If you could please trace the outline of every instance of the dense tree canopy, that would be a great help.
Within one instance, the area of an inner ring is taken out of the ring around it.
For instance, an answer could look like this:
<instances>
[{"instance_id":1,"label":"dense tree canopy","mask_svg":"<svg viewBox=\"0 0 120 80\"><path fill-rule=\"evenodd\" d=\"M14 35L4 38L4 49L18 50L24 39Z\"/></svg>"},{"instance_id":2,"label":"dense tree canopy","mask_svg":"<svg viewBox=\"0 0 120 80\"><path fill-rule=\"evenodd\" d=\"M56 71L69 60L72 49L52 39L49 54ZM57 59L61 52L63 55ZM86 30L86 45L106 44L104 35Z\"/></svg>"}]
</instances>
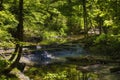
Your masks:
<instances>
[{"instance_id":1,"label":"dense tree canopy","mask_svg":"<svg viewBox=\"0 0 120 80\"><path fill-rule=\"evenodd\" d=\"M47 0L41 1L43 0L36 0L32 1L30 0L26 0L28 1L24 1L24 36L28 38L23 38L26 39L27 39L31 37L41 37L45 39L50 37L51 36L64 36L74 34L78 34L86 27L88 28L87 32L90 28L99 28L101 34L101 31L105 33L106 33L106 30L110 32L112 31L115 34L119 34L116 32L119 32L119 12L120 14L119 7L120 7L119 3L120 1L118 0L104 0L106 1L98 0L87 0L84 2L85 0L63 0L65 1L58 0L54 1L54 0L51 1ZM14 36L15 29L18 23L18 15L17 17L18 11L18 0L8 0L10 1L5 0L1 0L1 5L0 3L1 9L0 13L1 19L0 25L1 30L4 30L9 32ZM51 35L48 35L48 33L51 33Z\"/></svg>"}]
</instances>

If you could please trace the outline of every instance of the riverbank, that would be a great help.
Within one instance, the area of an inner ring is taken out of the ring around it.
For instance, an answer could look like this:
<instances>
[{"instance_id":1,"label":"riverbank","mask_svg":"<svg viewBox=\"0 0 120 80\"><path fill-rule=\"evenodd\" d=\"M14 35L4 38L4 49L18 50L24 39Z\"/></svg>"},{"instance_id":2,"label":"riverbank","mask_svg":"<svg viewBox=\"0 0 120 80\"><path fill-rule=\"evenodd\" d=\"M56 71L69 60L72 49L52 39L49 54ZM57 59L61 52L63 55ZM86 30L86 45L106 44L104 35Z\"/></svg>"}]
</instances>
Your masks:
<instances>
[{"instance_id":1,"label":"riverbank","mask_svg":"<svg viewBox=\"0 0 120 80\"><path fill-rule=\"evenodd\" d=\"M112 68L119 66L118 64L108 64L110 63L106 64L102 63L103 64L96 63L98 64L88 61L83 61L79 60L75 61L71 60L73 61L59 63L55 63L47 65L34 67L35 66L28 68L29 69L25 71L25 74L31 78L31 79L36 80L62 80L60 79L67 80L82 80L84 76L83 74L85 74L87 79L85 80L89 79L94 80L119 80L120 76L119 78L120 74L115 73L111 73L110 70Z\"/></svg>"}]
</instances>

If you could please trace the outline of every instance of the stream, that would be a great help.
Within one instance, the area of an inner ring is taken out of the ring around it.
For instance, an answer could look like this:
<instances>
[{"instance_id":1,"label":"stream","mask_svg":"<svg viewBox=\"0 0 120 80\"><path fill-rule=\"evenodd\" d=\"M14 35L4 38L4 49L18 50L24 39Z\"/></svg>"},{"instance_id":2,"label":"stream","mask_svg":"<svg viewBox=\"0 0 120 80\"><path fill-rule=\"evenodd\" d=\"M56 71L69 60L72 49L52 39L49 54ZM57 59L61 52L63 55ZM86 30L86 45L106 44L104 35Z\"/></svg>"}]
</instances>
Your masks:
<instances>
[{"instance_id":1,"label":"stream","mask_svg":"<svg viewBox=\"0 0 120 80\"><path fill-rule=\"evenodd\" d=\"M41 46L36 46L40 49L35 49L37 50L30 52L32 53L23 53L25 54L21 57L20 62L25 63L29 65L46 65L51 63L65 61L66 59L66 57L77 57L82 55L86 55L86 53L82 47L80 46L82 45L76 44L63 44L65 45L60 45L56 47L47 48L43 49L42 48Z\"/></svg>"}]
</instances>

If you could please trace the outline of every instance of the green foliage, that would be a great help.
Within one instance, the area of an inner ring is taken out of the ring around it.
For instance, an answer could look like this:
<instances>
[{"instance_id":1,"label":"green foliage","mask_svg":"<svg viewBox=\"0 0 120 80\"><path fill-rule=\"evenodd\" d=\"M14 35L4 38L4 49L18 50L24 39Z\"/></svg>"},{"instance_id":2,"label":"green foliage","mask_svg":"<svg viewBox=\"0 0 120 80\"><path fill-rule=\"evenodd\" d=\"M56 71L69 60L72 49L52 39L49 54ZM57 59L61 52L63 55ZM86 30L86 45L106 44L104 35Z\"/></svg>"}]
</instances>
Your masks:
<instances>
[{"instance_id":1,"label":"green foliage","mask_svg":"<svg viewBox=\"0 0 120 80\"><path fill-rule=\"evenodd\" d=\"M2 30L0 30L0 47L14 47L14 42L13 44L14 40L12 36L11 35L11 34L6 31Z\"/></svg>"},{"instance_id":2,"label":"green foliage","mask_svg":"<svg viewBox=\"0 0 120 80\"><path fill-rule=\"evenodd\" d=\"M6 68L9 64L9 62L5 60L0 59L0 72Z\"/></svg>"},{"instance_id":3,"label":"green foliage","mask_svg":"<svg viewBox=\"0 0 120 80\"><path fill-rule=\"evenodd\" d=\"M84 29L83 26L83 6L82 1L74 0L68 0L60 1L62 0L51 1L47 0L41 1L42 0L37 0L31 1L33 0L26 0L28 1L24 1L24 32L25 38L29 36L29 38L32 37L36 36L41 37L46 37L51 35L47 34L46 36L45 30L47 33L50 29L52 35L54 34L58 36L64 36L74 34L79 34L82 29ZM98 24L102 23L101 26L103 26L108 28L105 29L108 29L110 33L111 32L118 34L119 34L119 15L120 11L118 10L120 6L119 5L119 1L108 0L104 1L98 0L88 0L86 4L87 12L88 28L92 28L99 27L100 25ZM18 18L17 13L18 15L18 1L16 0L5 0L3 3L4 10L0 11L0 29L7 31L8 31L9 28L16 28L18 23ZM46 39L48 38L44 38L44 40ZM113 27L116 26L116 28ZM109 28L110 26L110 30ZM53 34L52 32L53 30Z\"/></svg>"},{"instance_id":4,"label":"green foliage","mask_svg":"<svg viewBox=\"0 0 120 80\"><path fill-rule=\"evenodd\" d=\"M39 68L31 67L33 68L31 68L26 72L25 73L30 76L31 79L40 80L40 79L45 80L82 80L82 75L81 71L76 70L76 65L72 65L68 64L64 65L61 65L57 64L59 65L53 64L55 65L50 65ZM97 77L97 75L93 73L88 73L88 75L87 76L93 80L95 80Z\"/></svg>"},{"instance_id":5,"label":"green foliage","mask_svg":"<svg viewBox=\"0 0 120 80\"><path fill-rule=\"evenodd\" d=\"M12 40L12 36L6 31L0 30L0 35L1 33L0 37L1 41L0 39L1 43L3 41L8 41Z\"/></svg>"},{"instance_id":6,"label":"green foliage","mask_svg":"<svg viewBox=\"0 0 120 80\"><path fill-rule=\"evenodd\" d=\"M95 44L99 43L103 44L107 42L107 35L106 34L101 34L99 37L98 36L94 42L97 43Z\"/></svg>"},{"instance_id":7,"label":"green foliage","mask_svg":"<svg viewBox=\"0 0 120 80\"><path fill-rule=\"evenodd\" d=\"M0 46L4 47L8 46L6 47L10 46L9 47L13 46L12 40L13 42L14 40L12 36L8 31L10 28L15 28L18 22L17 21L15 18L16 17L7 10L4 11L0 11Z\"/></svg>"},{"instance_id":8,"label":"green foliage","mask_svg":"<svg viewBox=\"0 0 120 80\"><path fill-rule=\"evenodd\" d=\"M62 80L60 79L65 80L69 80L67 78L67 74L66 76L67 72L65 71L57 73L49 73L49 72L44 76L43 80Z\"/></svg>"},{"instance_id":9,"label":"green foliage","mask_svg":"<svg viewBox=\"0 0 120 80\"><path fill-rule=\"evenodd\" d=\"M111 20L105 20L104 22L104 26L108 26L106 27L111 26L113 25L113 21Z\"/></svg>"},{"instance_id":10,"label":"green foliage","mask_svg":"<svg viewBox=\"0 0 120 80\"><path fill-rule=\"evenodd\" d=\"M96 36L92 36L87 38L88 39L83 39L83 43L85 43L85 46L83 47L87 48L90 47L94 45L94 40L96 39L97 35Z\"/></svg>"},{"instance_id":11,"label":"green foliage","mask_svg":"<svg viewBox=\"0 0 120 80\"><path fill-rule=\"evenodd\" d=\"M117 59L120 52L119 50L120 44L119 46L120 42L120 38L119 35L104 34L101 34L101 35L97 37L94 41L94 46L91 46L90 49L93 53L104 55L107 55L112 57L116 57L116 59Z\"/></svg>"},{"instance_id":12,"label":"green foliage","mask_svg":"<svg viewBox=\"0 0 120 80\"><path fill-rule=\"evenodd\" d=\"M16 27L17 23L18 23L16 19L15 20L15 16L8 11L0 11L0 29L5 30L9 29L7 28L12 28Z\"/></svg>"},{"instance_id":13,"label":"green foliage","mask_svg":"<svg viewBox=\"0 0 120 80\"><path fill-rule=\"evenodd\" d=\"M46 30L41 33L41 34L43 37L43 41L39 43L45 44L48 43L46 44L57 43L62 43L66 42L66 39L62 36L66 36L67 35L63 33L65 32L61 33L62 32L59 33L55 31L49 31L51 30L48 31Z\"/></svg>"},{"instance_id":14,"label":"green foliage","mask_svg":"<svg viewBox=\"0 0 120 80\"><path fill-rule=\"evenodd\" d=\"M76 16L72 16L68 18L67 24L69 27L67 33L68 31L68 35L73 34L79 34L80 32L83 28L83 23L82 25L83 21L81 18L81 17Z\"/></svg>"},{"instance_id":15,"label":"green foliage","mask_svg":"<svg viewBox=\"0 0 120 80\"><path fill-rule=\"evenodd\" d=\"M51 35L46 35L45 30L47 33L50 29L52 35L54 34L58 36L64 36L74 34L79 34L82 29L84 29L83 26L83 10L82 1L72 0L63 0L65 1L58 0L54 1L44 0L45 1L37 0L32 1L30 0L26 0L28 1L24 1L24 30L25 38L29 36L30 36L29 38L33 36L43 37L48 37ZM118 5L117 7L119 10L119 1L116 3L115 1L109 0L104 1L98 0L88 0L86 4L87 12L88 26L86 27L90 28L99 27L99 25L101 22L102 20L103 24L100 25L108 28L110 25L111 29L108 30L111 30L108 32L116 32L116 30L118 35L119 33L119 27L119 23L116 23L120 20L119 19L115 17L119 17L119 15L118 15L120 11L117 11L116 13L116 6L113 6L117 4ZM18 17L17 15L18 11L17 12L18 5L18 1L16 0L8 0L10 1L5 0L3 4L4 8L1 12L0 10L0 25L2 30L8 30L8 28L16 28L16 27L18 23ZM112 27L117 26L117 28L112 28ZM48 38L44 38L44 40L46 39ZM53 30L53 34L52 32Z\"/></svg>"},{"instance_id":16,"label":"green foliage","mask_svg":"<svg viewBox=\"0 0 120 80\"><path fill-rule=\"evenodd\" d=\"M2 80L7 80L6 77L7 76L1 75L0 78Z\"/></svg>"},{"instance_id":17,"label":"green foliage","mask_svg":"<svg viewBox=\"0 0 120 80\"><path fill-rule=\"evenodd\" d=\"M95 44L108 45L117 45L119 42L120 37L116 35L108 34L102 34L98 37L97 37L95 41L94 40Z\"/></svg>"},{"instance_id":18,"label":"green foliage","mask_svg":"<svg viewBox=\"0 0 120 80\"><path fill-rule=\"evenodd\" d=\"M9 77L4 75L0 75L0 80L17 80L19 79L14 76L9 76Z\"/></svg>"}]
</instances>

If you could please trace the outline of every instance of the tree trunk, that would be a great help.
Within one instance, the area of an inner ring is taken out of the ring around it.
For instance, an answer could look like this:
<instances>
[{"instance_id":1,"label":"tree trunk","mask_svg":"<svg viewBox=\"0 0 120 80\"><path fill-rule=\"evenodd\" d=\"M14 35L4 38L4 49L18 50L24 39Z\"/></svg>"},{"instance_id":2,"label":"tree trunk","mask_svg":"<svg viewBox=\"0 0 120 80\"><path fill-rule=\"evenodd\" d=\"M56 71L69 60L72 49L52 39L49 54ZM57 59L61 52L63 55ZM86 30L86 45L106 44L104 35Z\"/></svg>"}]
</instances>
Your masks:
<instances>
[{"instance_id":1,"label":"tree trunk","mask_svg":"<svg viewBox=\"0 0 120 80\"><path fill-rule=\"evenodd\" d=\"M21 57L22 51L22 45L19 43L17 43L16 46L14 53L9 60L12 61L14 62L3 72L8 73L14 68L17 67L18 64ZM18 17L19 21L18 19L19 23L17 27L17 32L16 35L17 33L17 38L19 42L22 42L23 40L23 0L19 0L19 12ZM17 56L17 57L16 58L16 56ZM13 60L14 60L15 61L13 61Z\"/></svg>"},{"instance_id":2,"label":"tree trunk","mask_svg":"<svg viewBox=\"0 0 120 80\"><path fill-rule=\"evenodd\" d=\"M18 19L19 23L17 27L16 36L16 37L18 40L18 41L22 42L23 40L23 0L19 0L19 12L18 17L19 21ZM14 53L9 60L12 61L16 55L17 52L21 52L22 51L18 51L20 47L20 44L18 43L17 42Z\"/></svg>"},{"instance_id":3,"label":"tree trunk","mask_svg":"<svg viewBox=\"0 0 120 80\"><path fill-rule=\"evenodd\" d=\"M16 44L15 50L11 57L10 57L9 61L13 61L13 60L15 57L19 49L19 44Z\"/></svg>"},{"instance_id":4,"label":"tree trunk","mask_svg":"<svg viewBox=\"0 0 120 80\"><path fill-rule=\"evenodd\" d=\"M89 37L88 36L88 32L87 34L88 31L87 26L87 15L86 4L86 0L81 1L83 2L83 14L84 22L84 26L85 38Z\"/></svg>"},{"instance_id":5,"label":"tree trunk","mask_svg":"<svg viewBox=\"0 0 120 80\"><path fill-rule=\"evenodd\" d=\"M16 32L18 41L22 42L23 40L23 0L19 0L19 16L18 17L19 21L18 19L19 23L17 27L17 34ZM15 52L18 51L18 56L15 61L14 63L18 63L20 59L22 51L22 45L19 43L16 44L16 48Z\"/></svg>"}]
</instances>

